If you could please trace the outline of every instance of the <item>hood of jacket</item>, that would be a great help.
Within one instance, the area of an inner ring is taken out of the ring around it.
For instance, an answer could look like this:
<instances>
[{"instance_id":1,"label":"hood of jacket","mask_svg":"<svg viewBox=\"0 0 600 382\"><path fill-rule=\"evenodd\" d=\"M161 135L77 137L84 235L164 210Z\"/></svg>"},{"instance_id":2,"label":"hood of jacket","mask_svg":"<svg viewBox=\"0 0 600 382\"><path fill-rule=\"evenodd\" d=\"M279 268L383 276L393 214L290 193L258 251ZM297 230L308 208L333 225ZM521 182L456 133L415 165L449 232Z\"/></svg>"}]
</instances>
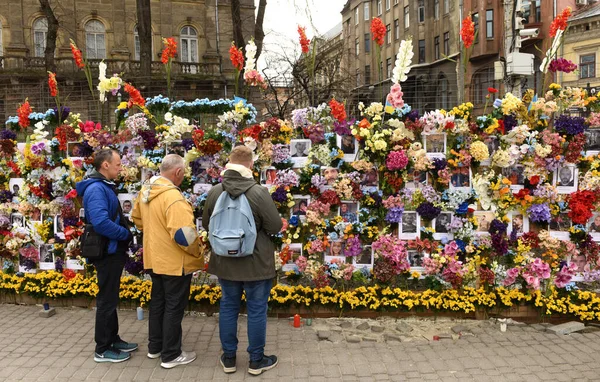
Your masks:
<instances>
[{"instance_id":1,"label":"hood of jacket","mask_svg":"<svg viewBox=\"0 0 600 382\"><path fill-rule=\"evenodd\" d=\"M257 184L254 178L247 178L243 177L240 173L234 170L229 169L225 171L222 182L223 189L235 198L244 193L253 186Z\"/></svg>"},{"instance_id":2,"label":"hood of jacket","mask_svg":"<svg viewBox=\"0 0 600 382\"><path fill-rule=\"evenodd\" d=\"M83 196L86 190L90 185L98 182L102 182L112 189L117 185L114 182L110 181L100 173L94 170L92 173L87 176L81 181L76 184L76 190L78 195Z\"/></svg>"},{"instance_id":3,"label":"hood of jacket","mask_svg":"<svg viewBox=\"0 0 600 382\"><path fill-rule=\"evenodd\" d=\"M178 189L170 180L164 177L160 176L155 176L150 179L150 181L142 186L141 192L141 201L144 203L149 203L159 195L169 190Z\"/></svg>"}]
</instances>

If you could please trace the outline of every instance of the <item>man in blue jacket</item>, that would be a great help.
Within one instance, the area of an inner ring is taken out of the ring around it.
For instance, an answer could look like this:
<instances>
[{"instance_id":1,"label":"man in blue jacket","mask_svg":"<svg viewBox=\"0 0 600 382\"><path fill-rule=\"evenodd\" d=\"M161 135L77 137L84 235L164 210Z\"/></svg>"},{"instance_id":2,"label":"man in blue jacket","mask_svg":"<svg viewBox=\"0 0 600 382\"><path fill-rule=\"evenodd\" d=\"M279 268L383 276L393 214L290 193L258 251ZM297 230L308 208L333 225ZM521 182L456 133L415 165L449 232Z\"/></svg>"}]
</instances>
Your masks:
<instances>
[{"instance_id":1,"label":"man in blue jacket","mask_svg":"<svg viewBox=\"0 0 600 382\"><path fill-rule=\"evenodd\" d=\"M130 358L130 353L138 348L137 344L123 341L118 334L118 326L117 307L119 300L120 279L127 259L127 250L132 237L127 222L122 213L116 191L114 181L118 176L121 169L121 160L117 151L110 149L102 149L96 153L93 162L95 171L76 185L77 194L82 196L86 221L93 226L95 231L109 240L103 257L93 262L96 267L99 291L96 297L96 308L95 339L96 345L94 358L95 362L123 362Z\"/></svg>"}]
</instances>

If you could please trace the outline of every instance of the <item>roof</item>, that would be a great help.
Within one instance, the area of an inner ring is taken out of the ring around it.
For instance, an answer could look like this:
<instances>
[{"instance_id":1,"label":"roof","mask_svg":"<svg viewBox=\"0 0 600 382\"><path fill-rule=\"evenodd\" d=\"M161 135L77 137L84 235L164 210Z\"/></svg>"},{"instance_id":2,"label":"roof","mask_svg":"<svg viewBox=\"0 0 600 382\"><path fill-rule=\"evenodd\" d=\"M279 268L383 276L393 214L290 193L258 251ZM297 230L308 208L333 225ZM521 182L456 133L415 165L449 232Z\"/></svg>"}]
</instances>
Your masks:
<instances>
[{"instance_id":1,"label":"roof","mask_svg":"<svg viewBox=\"0 0 600 382\"><path fill-rule=\"evenodd\" d=\"M600 2L595 2L584 7L576 11L568 20L568 22L571 22L586 19L591 17L600 16Z\"/></svg>"},{"instance_id":2,"label":"roof","mask_svg":"<svg viewBox=\"0 0 600 382\"><path fill-rule=\"evenodd\" d=\"M342 33L342 21L335 26L323 34L322 38L328 41L336 37Z\"/></svg>"}]
</instances>

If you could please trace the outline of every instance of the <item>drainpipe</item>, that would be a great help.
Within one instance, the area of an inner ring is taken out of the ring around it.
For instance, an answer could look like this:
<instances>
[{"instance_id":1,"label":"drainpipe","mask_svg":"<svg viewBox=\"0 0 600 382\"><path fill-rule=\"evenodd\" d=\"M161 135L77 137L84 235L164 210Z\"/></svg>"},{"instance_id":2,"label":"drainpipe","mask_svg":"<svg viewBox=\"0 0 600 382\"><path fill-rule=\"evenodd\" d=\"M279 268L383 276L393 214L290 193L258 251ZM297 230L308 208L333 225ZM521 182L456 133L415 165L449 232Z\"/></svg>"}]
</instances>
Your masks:
<instances>
[{"instance_id":1,"label":"drainpipe","mask_svg":"<svg viewBox=\"0 0 600 382\"><path fill-rule=\"evenodd\" d=\"M215 8L216 30L216 50L218 55L219 61L219 73L222 78L223 72L222 57L220 53L220 39L219 16L219 8L218 10L219 1L215 0ZM227 81L225 81L224 92L224 98L228 97Z\"/></svg>"}]
</instances>

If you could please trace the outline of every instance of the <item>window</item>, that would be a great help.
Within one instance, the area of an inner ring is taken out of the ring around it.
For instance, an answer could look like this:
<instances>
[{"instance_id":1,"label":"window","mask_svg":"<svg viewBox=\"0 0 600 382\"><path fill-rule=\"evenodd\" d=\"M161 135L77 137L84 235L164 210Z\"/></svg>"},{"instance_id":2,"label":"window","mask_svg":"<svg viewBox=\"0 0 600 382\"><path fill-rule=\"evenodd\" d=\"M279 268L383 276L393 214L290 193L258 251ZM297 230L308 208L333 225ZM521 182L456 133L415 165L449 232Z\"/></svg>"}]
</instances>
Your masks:
<instances>
[{"instance_id":1,"label":"window","mask_svg":"<svg viewBox=\"0 0 600 382\"><path fill-rule=\"evenodd\" d=\"M475 104L484 104L486 101L486 95L488 94L487 87L497 87L494 81L494 68L487 68L481 70L477 72L473 75L472 83L473 95L473 100Z\"/></svg>"},{"instance_id":2,"label":"window","mask_svg":"<svg viewBox=\"0 0 600 382\"><path fill-rule=\"evenodd\" d=\"M360 70L358 69L356 69L356 87L361 86L360 74Z\"/></svg>"},{"instance_id":3,"label":"window","mask_svg":"<svg viewBox=\"0 0 600 382\"><path fill-rule=\"evenodd\" d=\"M370 65L366 65L365 68L365 84L370 84L371 82L371 69Z\"/></svg>"},{"instance_id":4,"label":"window","mask_svg":"<svg viewBox=\"0 0 600 382\"><path fill-rule=\"evenodd\" d=\"M37 57L44 57L45 50L46 46L46 38L48 30L48 25L46 17L39 17L34 21L33 26L33 34L34 56Z\"/></svg>"},{"instance_id":5,"label":"window","mask_svg":"<svg viewBox=\"0 0 600 382\"><path fill-rule=\"evenodd\" d=\"M439 5L439 0L434 0L434 19L437 20L439 19L439 10L440 12Z\"/></svg>"},{"instance_id":6,"label":"window","mask_svg":"<svg viewBox=\"0 0 600 382\"><path fill-rule=\"evenodd\" d=\"M105 28L103 23L97 20L90 20L85 24L86 40L86 57L89 59L102 59L106 58L105 33Z\"/></svg>"},{"instance_id":7,"label":"window","mask_svg":"<svg viewBox=\"0 0 600 382\"><path fill-rule=\"evenodd\" d=\"M378 15L381 15L382 13L382 0L378 0L377 3L377 11Z\"/></svg>"},{"instance_id":8,"label":"window","mask_svg":"<svg viewBox=\"0 0 600 382\"><path fill-rule=\"evenodd\" d=\"M368 3L364 3L364 7L363 11L364 15L364 20L366 21L370 19L370 8L369 10L370 3L366 2Z\"/></svg>"},{"instance_id":9,"label":"window","mask_svg":"<svg viewBox=\"0 0 600 382\"><path fill-rule=\"evenodd\" d=\"M426 56L425 58L426 53L425 48L425 40L419 40L418 45L418 51L419 55L418 60L419 63L424 63L426 60Z\"/></svg>"},{"instance_id":10,"label":"window","mask_svg":"<svg viewBox=\"0 0 600 382\"><path fill-rule=\"evenodd\" d=\"M398 5L399 1L400 0L394 0L394 5Z\"/></svg>"},{"instance_id":11,"label":"window","mask_svg":"<svg viewBox=\"0 0 600 382\"><path fill-rule=\"evenodd\" d=\"M442 109L448 110L450 108L449 101L449 82L445 76L442 73L438 79L437 88L439 91L437 92L438 98L436 107Z\"/></svg>"},{"instance_id":12,"label":"window","mask_svg":"<svg viewBox=\"0 0 600 382\"><path fill-rule=\"evenodd\" d=\"M355 40L355 55L358 56L360 52L360 49L359 40L357 37Z\"/></svg>"},{"instance_id":13,"label":"window","mask_svg":"<svg viewBox=\"0 0 600 382\"><path fill-rule=\"evenodd\" d=\"M181 62L198 63L198 44L197 31L193 27L189 26L184 26L181 30L180 41L181 39Z\"/></svg>"},{"instance_id":14,"label":"window","mask_svg":"<svg viewBox=\"0 0 600 382\"><path fill-rule=\"evenodd\" d=\"M541 0L536 0L535 3L535 22L537 23L541 22Z\"/></svg>"},{"instance_id":15,"label":"window","mask_svg":"<svg viewBox=\"0 0 600 382\"><path fill-rule=\"evenodd\" d=\"M450 7L449 0L444 0L444 14L445 14L449 13L450 9Z\"/></svg>"},{"instance_id":16,"label":"window","mask_svg":"<svg viewBox=\"0 0 600 382\"><path fill-rule=\"evenodd\" d=\"M371 39L370 37L370 33L365 33L364 35L364 39L365 53L369 53L370 51L370 43Z\"/></svg>"},{"instance_id":17,"label":"window","mask_svg":"<svg viewBox=\"0 0 600 382\"><path fill-rule=\"evenodd\" d=\"M394 24L394 32L395 38L396 40L400 38L400 34L399 19L395 19Z\"/></svg>"},{"instance_id":18,"label":"window","mask_svg":"<svg viewBox=\"0 0 600 382\"><path fill-rule=\"evenodd\" d=\"M391 0L386 0L386 10L390 10L391 6Z\"/></svg>"},{"instance_id":19,"label":"window","mask_svg":"<svg viewBox=\"0 0 600 382\"><path fill-rule=\"evenodd\" d=\"M580 56L580 79L589 78L595 78L595 67L596 63L595 58L595 54L584 55Z\"/></svg>"},{"instance_id":20,"label":"window","mask_svg":"<svg viewBox=\"0 0 600 382\"><path fill-rule=\"evenodd\" d=\"M493 19L493 11L493 9L486 10L486 38L491 40L494 36L493 29L494 24Z\"/></svg>"},{"instance_id":21,"label":"window","mask_svg":"<svg viewBox=\"0 0 600 382\"><path fill-rule=\"evenodd\" d=\"M387 58L386 61L386 78L391 78L392 74L392 62L391 58Z\"/></svg>"},{"instance_id":22,"label":"window","mask_svg":"<svg viewBox=\"0 0 600 382\"><path fill-rule=\"evenodd\" d=\"M386 42L388 45L391 44L391 26L392 25L388 24L386 26Z\"/></svg>"},{"instance_id":23,"label":"window","mask_svg":"<svg viewBox=\"0 0 600 382\"><path fill-rule=\"evenodd\" d=\"M449 32L445 32L444 35L444 55L449 56L450 52L449 47Z\"/></svg>"},{"instance_id":24,"label":"window","mask_svg":"<svg viewBox=\"0 0 600 382\"><path fill-rule=\"evenodd\" d=\"M409 12L409 6L405 6L404 9L404 28L407 29L408 29L410 25Z\"/></svg>"},{"instance_id":25,"label":"window","mask_svg":"<svg viewBox=\"0 0 600 382\"><path fill-rule=\"evenodd\" d=\"M474 39L474 43L477 44L479 40L479 32L478 34L479 28L479 17L478 13L474 13L472 16L472 20L474 24L474 34L475 32Z\"/></svg>"},{"instance_id":26,"label":"window","mask_svg":"<svg viewBox=\"0 0 600 382\"><path fill-rule=\"evenodd\" d=\"M434 39L434 58L435 60L439 60L440 58L440 37L438 36L437 35Z\"/></svg>"},{"instance_id":27,"label":"window","mask_svg":"<svg viewBox=\"0 0 600 382\"><path fill-rule=\"evenodd\" d=\"M424 0L419 0L418 11L418 22L420 23L424 23L425 21L425 9Z\"/></svg>"},{"instance_id":28,"label":"window","mask_svg":"<svg viewBox=\"0 0 600 382\"><path fill-rule=\"evenodd\" d=\"M140 41L139 37L138 26L136 25L134 29L134 60L140 60ZM151 51L152 57L154 54L154 47L152 43L151 45ZM151 35L152 37L152 32Z\"/></svg>"},{"instance_id":29,"label":"window","mask_svg":"<svg viewBox=\"0 0 600 382\"><path fill-rule=\"evenodd\" d=\"M530 23L531 12L532 8L532 4L529 2L524 2L523 5L523 14L524 24L526 24Z\"/></svg>"},{"instance_id":30,"label":"window","mask_svg":"<svg viewBox=\"0 0 600 382\"><path fill-rule=\"evenodd\" d=\"M355 9L354 21L355 19L355 25L358 25L359 21L359 9L357 6Z\"/></svg>"}]
</instances>

